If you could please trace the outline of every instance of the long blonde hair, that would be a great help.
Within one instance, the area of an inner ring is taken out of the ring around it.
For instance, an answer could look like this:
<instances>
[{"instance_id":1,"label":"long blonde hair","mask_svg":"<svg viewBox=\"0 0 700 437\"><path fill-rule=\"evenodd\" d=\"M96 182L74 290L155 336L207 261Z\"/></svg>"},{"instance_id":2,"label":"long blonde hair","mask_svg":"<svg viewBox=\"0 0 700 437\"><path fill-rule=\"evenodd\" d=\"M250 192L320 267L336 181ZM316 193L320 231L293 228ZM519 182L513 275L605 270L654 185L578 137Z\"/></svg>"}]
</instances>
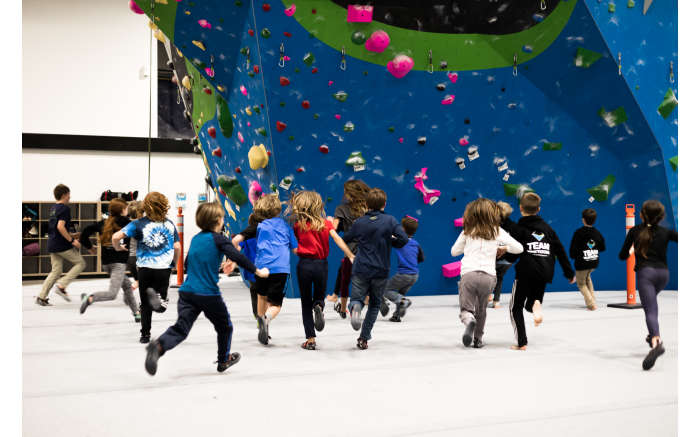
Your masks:
<instances>
[{"instance_id":1,"label":"long blonde hair","mask_svg":"<svg viewBox=\"0 0 700 437\"><path fill-rule=\"evenodd\" d=\"M100 236L101 244L105 246L112 246L112 237L115 232L118 232L121 228L116 220L121 216L123 212L127 207L127 203L123 199L115 198L110 201L108 208L110 216L103 224L103 229Z\"/></svg>"},{"instance_id":2,"label":"long blonde hair","mask_svg":"<svg viewBox=\"0 0 700 437\"><path fill-rule=\"evenodd\" d=\"M463 219L463 229L465 236L487 240L493 240L497 237L501 219L501 210L495 202L489 199L483 198L479 198L467 204L464 212Z\"/></svg>"},{"instance_id":3,"label":"long blonde hair","mask_svg":"<svg viewBox=\"0 0 700 437\"><path fill-rule=\"evenodd\" d=\"M311 191L300 191L292 196L290 201L291 211L294 217L295 222L303 226L309 223L312 230L319 231L325 227L325 219L326 215L324 209L324 205L321 197L317 192Z\"/></svg>"}]
</instances>

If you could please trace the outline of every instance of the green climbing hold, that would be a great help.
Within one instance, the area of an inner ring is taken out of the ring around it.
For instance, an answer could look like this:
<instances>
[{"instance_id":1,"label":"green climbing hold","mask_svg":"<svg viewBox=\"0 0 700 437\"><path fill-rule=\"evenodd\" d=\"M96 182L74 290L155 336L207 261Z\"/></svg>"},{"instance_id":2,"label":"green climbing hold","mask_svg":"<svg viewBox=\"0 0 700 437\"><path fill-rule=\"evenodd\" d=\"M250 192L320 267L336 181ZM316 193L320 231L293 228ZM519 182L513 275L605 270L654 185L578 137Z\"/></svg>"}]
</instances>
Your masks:
<instances>
[{"instance_id":1,"label":"green climbing hold","mask_svg":"<svg viewBox=\"0 0 700 437\"><path fill-rule=\"evenodd\" d=\"M244 47L240 49L240 53L244 55L248 53L249 47L245 46L247 47Z\"/></svg>"},{"instance_id":2,"label":"green climbing hold","mask_svg":"<svg viewBox=\"0 0 700 437\"><path fill-rule=\"evenodd\" d=\"M262 113L261 112L260 108L258 107L260 106L255 105L254 107L253 105L253 110L258 114Z\"/></svg>"},{"instance_id":3,"label":"green climbing hold","mask_svg":"<svg viewBox=\"0 0 700 437\"><path fill-rule=\"evenodd\" d=\"M219 18L218 21L221 25L222 24L224 23L224 19L223 18Z\"/></svg>"},{"instance_id":4,"label":"green climbing hold","mask_svg":"<svg viewBox=\"0 0 700 437\"><path fill-rule=\"evenodd\" d=\"M240 7L241 5L242 7L242 1L240 0L236 0L235 5Z\"/></svg>"},{"instance_id":5,"label":"green climbing hold","mask_svg":"<svg viewBox=\"0 0 700 437\"><path fill-rule=\"evenodd\" d=\"M249 77L254 77L254 73L251 71L249 72L248 73Z\"/></svg>"},{"instance_id":6,"label":"green climbing hold","mask_svg":"<svg viewBox=\"0 0 700 437\"><path fill-rule=\"evenodd\" d=\"M261 32L261 35L262 37L267 39L268 38L271 36L271 31L267 28L263 28Z\"/></svg>"},{"instance_id":7,"label":"green climbing hold","mask_svg":"<svg viewBox=\"0 0 700 437\"><path fill-rule=\"evenodd\" d=\"M315 59L313 54L309 52L310 53L306 53L303 58L303 62L308 66L310 66L314 63Z\"/></svg>"},{"instance_id":8,"label":"green climbing hold","mask_svg":"<svg viewBox=\"0 0 700 437\"><path fill-rule=\"evenodd\" d=\"M388 131L393 133L395 130L394 126L390 126L388 129Z\"/></svg>"},{"instance_id":9,"label":"green climbing hold","mask_svg":"<svg viewBox=\"0 0 700 437\"><path fill-rule=\"evenodd\" d=\"M355 126L354 125L351 121L347 121L349 122L345 123L344 128L343 128L345 132L350 132L354 131Z\"/></svg>"},{"instance_id":10,"label":"green climbing hold","mask_svg":"<svg viewBox=\"0 0 700 437\"><path fill-rule=\"evenodd\" d=\"M587 191L595 201L603 202L607 200L611 189L616 179L613 175L608 175L604 180L600 182L597 186L587 189Z\"/></svg>"},{"instance_id":11,"label":"green climbing hold","mask_svg":"<svg viewBox=\"0 0 700 437\"><path fill-rule=\"evenodd\" d=\"M267 137L267 132L265 128L263 127L262 127L255 129L255 131L256 133L265 137Z\"/></svg>"},{"instance_id":12,"label":"green climbing hold","mask_svg":"<svg viewBox=\"0 0 700 437\"><path fill-rule=\"evenodd\" d=\"M600 107L602 108L598 112L598 114L605 122L609 127L614 127L625 122L628 118L626 113L623 107L619 107L613 111L610 112L606 111L604 107Z\"/></svg>"},{"instance_id":13,"label":"green climbing hold","mask_svg":"<svg viewBox=\"0 0 700 437\"><path fill-rule=\"evenodd\" d=\"M193 64L197 67L201 69L203 69L207 67L200 59L196 58L195 57L192 61Z\"/></svg>"},{"instance_id":14,"label":"green climbing hold","mask_svg":"<svg viewBox=\"0 0 700 437\"><path fill-rule=\"evenodd\" d=\"M610 13L614 13L616 10L616 6L614 2L610 2L608 5L608 10Z\"/></svg>"},{"instance_id":15,"label":"green climbing hold","mask_svg":"<svg viewBox=\"0 0 700 437\"><path fill-rule=\"evenodd\" d=\"M220 175L217 179L218 184L224 192L227 197L233 201L236 205L240 206L245 205L248 201L247 193L246 193L238 180L234 177L224 175Z\"/></svg>"},{"instance_id":16,"label":"green climbing hold","mask_svg":"<svg viewBox=\"0 0 700 437\"><path fill-rule=\"evenodd\" d=\"M272 193L276 193L278 192L277 187L274 183L270 183L269 188Z\"/></svg>"},{"instance_id":17,"label":"green climbing hold","mask_svg":"<svg viewBox=\"0 0 700 437\"><path fill-rule=\"evenodd\" d=\"M361 31L357 31L352 34L351 39L353 43L359 45L364 44L367 38L365 34Z\"/></svg>"},{"instance_id":18,"label":"green climbing hold","mask_svg":"<svg viewBox=\"0 0 700 437\"><path fill-rule=\"evenodd\" d=\"M639 84L638 86L637 84L635 87L635 90L639 90L640 88Z\"/></svg>"},{"instance_id":19,"label":"green climbing hold","mask_svg":"<svg viewBox=\"0 0 700 437\"><path fill-rule=\"evenodd\" d=\"M574 62L575 66L583 68L588 68L601 58L602 56L600 53L580 47L577 50Z\"/></svg>"},{"instance_id":20,"label":"green climbing hold","mask_svg":"<svg viewBox=\"0 0 700 437\"><path fill-rule=\"evenodd\" d=\"M296 73L299 73L300 71L300 70L298 67L294 69L295 74Z\"/></svg>"},{"instance_id":21,"label":"green climbing hold","mask_svg":"<svg viewBox=\"0 0 700 437\"><path fill-rule=\"evenodd\" d=\"M328 202L332 202L333 200L333 198L331 197L327 197L326 200L327 204Z\"/></svg>"},{"instance_id":22,"label":"green climbing hold","mask_svg":"<svg viewBox=\"0 0 700 437\"><path fill-rule=\"evenodd\" d=\"M666 93L662 102L657 109L660 115L665 119L670 115L677 106L678 102L672 89L670 87Z\"/></svg>"},{"instance_id":23,"label":"green climbing hold","mask_svg":"<svg viewBox=\"0 0 700 437\"><path fill-rule=\"evenodd\" d=\"M233 122L231 113L226 100L217 93L216 100L216 113L217 119L221 133L227 138L231 138L233 131Z\"/></svg>"},{"instance_id":24,"label":"green climbing hold","mask_svg":"<svg viewBox=\"0 0 700 437\"><path fill-rule=\"evenodd\" d=\"M280 107L285 107L285 102L281 101L283 102L280 102Z\"/></svg>"},{"instance_id":25,"label":"green climbing hold","mask_svg":"<svg viewBox=\"0 0 700 437\"><path fill-rule=\"evenodd\" d=\"M347 100L348 94L344 91L340 90L342 91L338 91L332 95L337 100L341 102L345 102Z\"/></svg>"},{"instance_id":26,"label":"green climbing hold","mask_svg":"<svg viewBox=\"0 0 700 437\"><path fill-rule=\"evenodd\" d=\"M313 116L314 119L319 119L320 115L317 113L316 112Z\"/></svg>"},{"instance_id":27,"label":"green climbing hold","mask_svg":"<svg viewBox=\"0 0 700 437\"><path fill-rule=\"evenodd\" d=\"M291 135L287 138L291 141L292 141L296 138L295 137Z\"/></svg>"},{"instance_id":28,"label":"green climbing hold","mask_svg":"<svg viewBox=\"0 0 700 437\"><path fill-rule=\"evenodd\" d=\"M543 150L548 151L554 151L561 150L562 148L562 143L555 143L545 142L543 145Z\"/></svg>"},{"instance_id":29,"label":"green climbing hold","mask_svg":"<svg viewBox=\"0 0 700 437\"><path fill-rule=\"evenodd\" d=\"M512 184L504 183L503 185L505 196L516 196L519 200L526 193L535 191L526 184Z\"/></svg>"},{"instance_id":30,"label":"green climbing hold","mask_svg":"<svg viewBox=\"0 0 700 437\"><path fill-rule=\"evenodd\" d=\"M671 166L673 170L677 172L678 168L678 157L677 155L669 159L669 163Z\"/></svg>"},{"instance_id":31,"label":"green climbing hold","mask_svg":"<svg viewBox=\"0 0 700 437\"><path fill-rule=\"evenodd\" d=\"M633 0L628 0L627 7L630 8L634 8L635 6L635 1Z\"/></svg>"},{"instance_id":32,"label":"green climbing hold","mask_svg":"<svg viewBox=\"0 0 700 437\"><path fill-rule=\"evenodd\" d=\"M362 167L366 164L366 160L362 157L362 155L360 151L355 151L350 154L350 156L345 162L346 165L356 167L354 168Z\"/></svg>"}]
</instances>

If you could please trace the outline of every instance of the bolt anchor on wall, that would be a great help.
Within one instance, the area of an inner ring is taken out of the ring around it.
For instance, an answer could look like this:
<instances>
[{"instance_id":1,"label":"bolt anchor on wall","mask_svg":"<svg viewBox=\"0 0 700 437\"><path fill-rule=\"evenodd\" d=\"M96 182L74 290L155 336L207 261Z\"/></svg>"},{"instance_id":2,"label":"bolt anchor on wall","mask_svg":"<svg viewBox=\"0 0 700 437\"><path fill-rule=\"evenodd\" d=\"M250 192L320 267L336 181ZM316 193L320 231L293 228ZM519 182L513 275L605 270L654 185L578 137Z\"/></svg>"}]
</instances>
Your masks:
<instances>
[{"instance_id":1,"label":"bolt anchor on wall","mask_svg":"<svg viewBox=\"0 0 700 437\"><path fill-rule=\"evenodd\" d=\"M284 45L282 42L279 49L279 56L280 54L278 65L279 67L284 68L285 64L285 52Z\"/></svg>"},{"instance_id":2,"label":"bolt anchor on wall","mask_svg":"<svg viewBox=\"0 0 700 437\"><path fill-rule=\"evenodd\" d=\"M346 51L344 46L342 46L341 52L341 56L340 69L344 71L346 70Z\"/></svg>"},{"instance_id":3,"label":"bolt anchor on wall","mask_svg":"<svg viewBox=\"0 0 700 437\"><path fill-rule=\"evenodd\" d=\"M434 70L433 63L433 56L432 49L429 49L428 52L429 71L430 74L433 74Z\"/></svg>"},{"instance_id":4,"label":"bolt anchor on wall","mask_svg":"<svg viewBox=\"0 0 700 437\"><path fill-rule=\"evenodd\" d=\"M517 52L513 57L513 76L517 76L518 75L517 62Z\"/></svg>"}]
</instances>

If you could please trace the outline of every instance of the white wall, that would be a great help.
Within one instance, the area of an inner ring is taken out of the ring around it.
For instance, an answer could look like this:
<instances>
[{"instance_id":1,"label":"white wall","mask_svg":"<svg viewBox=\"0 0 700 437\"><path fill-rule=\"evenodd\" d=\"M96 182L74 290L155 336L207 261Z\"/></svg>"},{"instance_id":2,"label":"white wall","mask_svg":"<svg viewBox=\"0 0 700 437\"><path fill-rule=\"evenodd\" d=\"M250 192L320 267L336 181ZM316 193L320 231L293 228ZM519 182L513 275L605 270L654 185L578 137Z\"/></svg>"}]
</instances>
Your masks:
<instances>
[{"instance_id":1,"label":"white wall","mask_svg":"<svg viewBox=\"0 0 700 437\"><path fill-rule=\"evenodd\" d=\"M22 0L23 133L36 133L147 137L148 133L148 107L149 80L139 79L139 70L143 67L148 73L150 30L147 26L148 19L129 10L126 0ZM157 109L157 88L153 87L153 107ZM157 135L157 116L153 121L152 131ZM157 52L153 50L153 61L155 66Z\"/></svg>"},{"instance_id":2,"label":"white wall","mask_svg":"<svg viewBox=\"0 0 700 437\"><path fill-rule=\"evenodd\" d=\"M59 183L64 183L70 188L72 201L97 201L101 193L107 189L123 192L138 190L141 201L147 192L147 181L148 157L147 153L94 152L51 151L24 149L22 155L22 201L53 201L53 188ZM205 181L206 172L200 155L193 155L161 153L153 153L151 160L151 190L161 192L169 198L171 206L169 217L175 222L177 213L176 202L176 192L186 192L187 202L184 212L185 236L186 251L189 246L189 240L199 231L196 225L194 216L197 206L197 194L205 192Z\"/></svg>"}]
</instances>

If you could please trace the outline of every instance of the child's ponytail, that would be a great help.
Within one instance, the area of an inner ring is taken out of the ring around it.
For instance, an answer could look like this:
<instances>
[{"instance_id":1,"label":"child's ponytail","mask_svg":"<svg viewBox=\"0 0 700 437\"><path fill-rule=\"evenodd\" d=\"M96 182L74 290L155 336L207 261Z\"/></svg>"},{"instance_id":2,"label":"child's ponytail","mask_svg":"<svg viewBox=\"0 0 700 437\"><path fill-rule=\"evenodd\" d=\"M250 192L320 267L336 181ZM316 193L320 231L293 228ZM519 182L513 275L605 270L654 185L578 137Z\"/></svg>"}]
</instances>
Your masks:
<instances>
[{"instance_id":1,"label":"child's ponytail","mask_svg":"<svg viewBox=\"0 0 700 437\"><path fill-rule=\"evenodd\" d=\"M641 214L644 226L635 243L635 251L643 256L643 258L647 258L648 250L658 224L665 216L665 208L658 200L648 200L643 203Z\"/></svg>"}]
</instances>

